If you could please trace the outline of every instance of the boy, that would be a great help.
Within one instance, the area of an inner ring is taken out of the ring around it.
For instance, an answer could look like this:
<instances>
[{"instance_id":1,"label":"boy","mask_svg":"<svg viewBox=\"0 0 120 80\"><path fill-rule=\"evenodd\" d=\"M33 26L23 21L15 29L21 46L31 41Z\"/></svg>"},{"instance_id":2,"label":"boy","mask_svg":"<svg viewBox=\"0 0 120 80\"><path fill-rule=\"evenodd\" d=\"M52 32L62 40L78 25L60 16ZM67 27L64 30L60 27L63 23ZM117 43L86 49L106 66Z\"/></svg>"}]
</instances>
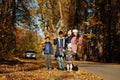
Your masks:
<instances>
[{"instance_id":1,"label":"boy","mask_svg":"<svg viewBox=\"0 0 120 80\"><path fill-rule=\"evenodd\" d=\"M51 43L50 42L50 37L46 37L45 39L46 41L43 46L44 54L45 61L46 67L46 68L51 69L53 69L52 64L51 57L53 53L53 48Z\"/></svg>"},{"instance_id":2,"label":"boy","mask_svg":"<svg viewBox=\"0 0 120 80\"><path fill-rule=\"evenodd\" d=\"M55 57L57 58L58 62L58 69L63 70L64 70L64 58L65 44L65 40L64 35L62 31L59 32L59 37L55 39L54 40L54 45L58 45L56 47L56 52Z\"/></svg>"}]
</instances>

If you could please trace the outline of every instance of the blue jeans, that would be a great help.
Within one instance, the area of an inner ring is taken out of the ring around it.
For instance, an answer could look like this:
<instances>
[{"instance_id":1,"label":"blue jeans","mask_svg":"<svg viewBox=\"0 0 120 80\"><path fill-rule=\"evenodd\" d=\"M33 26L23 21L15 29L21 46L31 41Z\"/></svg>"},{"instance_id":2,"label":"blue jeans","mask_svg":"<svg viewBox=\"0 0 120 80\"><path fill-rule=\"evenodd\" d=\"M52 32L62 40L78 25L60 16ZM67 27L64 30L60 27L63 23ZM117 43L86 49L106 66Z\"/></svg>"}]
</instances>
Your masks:
<instances>
[{"instance_id":1,"label":"blue jeans","mask_svg":"<svg viewBox=\"0 0 120 80\"><path fill-rule=\"evenodd\" d=\"M64 69L64 61L63 57L58 57L60 56L57 57L59 69Z\"/></svg>"},{"instance_id":2,"label":"blue jeans","mask_svg":"<svg viewBox=\"0 0 120 80\"><path fill-rule=\"evenodd\" d=\"M52 67L51 55L50 54L46 54L44 55L46 68L52 68Z\"/></svg>"}]
</instances>

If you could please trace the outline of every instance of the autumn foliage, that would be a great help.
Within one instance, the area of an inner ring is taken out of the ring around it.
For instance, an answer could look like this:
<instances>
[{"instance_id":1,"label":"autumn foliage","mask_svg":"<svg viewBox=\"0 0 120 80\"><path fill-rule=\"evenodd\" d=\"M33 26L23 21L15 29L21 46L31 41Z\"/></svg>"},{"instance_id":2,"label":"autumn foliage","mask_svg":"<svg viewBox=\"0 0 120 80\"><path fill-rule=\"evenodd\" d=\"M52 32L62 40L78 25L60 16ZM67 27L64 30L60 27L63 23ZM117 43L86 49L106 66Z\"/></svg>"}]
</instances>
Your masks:
<instances>
[{"instance_id":1,"label":"autumn foliage","mask_svg":"<svg viewBox=\"0 0 120 80\"><path fill-rule=\"evenodd\" d=\"M40 28L43 33L44 36L53 34L53 37L56 37L58 32L61 30L65 32L65 33L70 29L76 28L79 30L79 34L81 34L81 32L84 32L87 37L85 42L87 46L85 51L85 48L83 52L87 57L86 61L87 60L97 61L106 62L120 62L119 55L120 57L120 46L118 45L120 40L119 38L120 36L120 28L119 30L120 22L120 1L118 0L1 0L0 5L0 54L0 58L4 58L2 57L7 56L18 54L19 52L21 53L30 48L34 49L38 49L38 45L41 38L39 40L38 35L39 34L35 34L39 31ZM20 26L23 28L16 28L16 26ZM40 20L36 21L38 17L39 19ZM35 4L37 5L33 5L33 3ZM36 23L41 23L39 24Z\"/></svg>"}]
</instances>

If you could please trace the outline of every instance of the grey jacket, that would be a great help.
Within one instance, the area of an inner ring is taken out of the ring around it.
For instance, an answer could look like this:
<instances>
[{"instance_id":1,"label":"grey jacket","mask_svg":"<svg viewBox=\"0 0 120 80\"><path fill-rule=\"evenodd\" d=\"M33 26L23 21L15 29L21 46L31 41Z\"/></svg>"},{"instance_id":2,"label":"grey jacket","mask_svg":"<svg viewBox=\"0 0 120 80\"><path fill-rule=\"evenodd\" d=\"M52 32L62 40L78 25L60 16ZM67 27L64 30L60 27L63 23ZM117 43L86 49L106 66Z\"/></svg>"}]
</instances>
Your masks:
<instances>
[{"instance_id":1,"label":"grey jacket","mask_svg":"<svg viewBox=\"0 0 120 80\"><path fill-rule=\"evenodd\" d=\"M65 52L66 56L66 61L72 61L73 57L73 55L74 55L76 54L72 51L68 51L68 50Z\"/></svg>"}]
</instances>

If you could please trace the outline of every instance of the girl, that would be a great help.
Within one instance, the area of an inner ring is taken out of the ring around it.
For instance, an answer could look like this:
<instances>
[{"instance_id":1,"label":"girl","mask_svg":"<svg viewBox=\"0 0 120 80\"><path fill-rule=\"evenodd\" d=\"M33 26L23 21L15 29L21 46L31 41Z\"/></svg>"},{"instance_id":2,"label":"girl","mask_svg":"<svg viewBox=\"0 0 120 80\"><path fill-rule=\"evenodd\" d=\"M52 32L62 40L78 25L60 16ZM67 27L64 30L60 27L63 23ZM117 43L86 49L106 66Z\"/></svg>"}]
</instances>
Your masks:
<instances>
[{"instance_id":1,"label":"girl","mask_svg":"<svg viewBox=\"0 0 120 80\"><path fill-rule=\"evenodd\" d=\"M67 47L66 56L67 69L67 71L70 71L71 72L73 67L72 63L74 52L72 50L72 46L70 42Z\"/></svg>"}]
</instances>

